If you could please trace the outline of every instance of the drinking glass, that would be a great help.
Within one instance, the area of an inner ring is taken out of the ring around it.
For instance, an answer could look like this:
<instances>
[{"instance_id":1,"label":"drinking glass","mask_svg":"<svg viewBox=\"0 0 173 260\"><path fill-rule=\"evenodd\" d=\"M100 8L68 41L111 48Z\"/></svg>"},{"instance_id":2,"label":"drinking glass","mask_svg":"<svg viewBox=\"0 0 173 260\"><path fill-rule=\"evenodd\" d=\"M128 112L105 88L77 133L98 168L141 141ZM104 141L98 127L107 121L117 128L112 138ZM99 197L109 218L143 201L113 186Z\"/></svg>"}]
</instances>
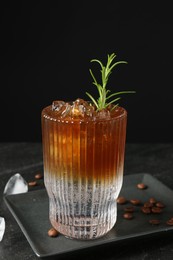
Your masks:
<instances>
[{"instance_id":1,"label":"drinking glass","mask_svg":"<svg viewBox=\"0 0 173 260\"><path fill-rule=\"evenodd\" d=\"M125 109L121 107L117 107L111 117L78 117L61 118L53 111L52 106L47 106L42 111L42 137L45 186L49 197L49 216L52 226L62 234L69 238L81 239L85 240L94 239L103 236L114 227L117 217L117 204L116 200L122 187L123 179L124 157L125 150L126 130L127 113Z\"/></svg>"}]
</instances>

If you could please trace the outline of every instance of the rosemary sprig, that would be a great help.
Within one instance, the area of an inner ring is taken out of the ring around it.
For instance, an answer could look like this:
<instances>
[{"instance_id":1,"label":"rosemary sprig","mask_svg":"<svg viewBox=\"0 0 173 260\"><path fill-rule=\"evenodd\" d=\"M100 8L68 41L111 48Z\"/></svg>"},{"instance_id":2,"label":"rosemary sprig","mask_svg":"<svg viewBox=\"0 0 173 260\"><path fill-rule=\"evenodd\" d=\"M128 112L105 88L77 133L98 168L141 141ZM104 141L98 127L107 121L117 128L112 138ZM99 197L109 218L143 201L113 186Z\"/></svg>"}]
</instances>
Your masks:
<instances>
[{"instance_id":1,"label":"rosemary sprig","mask_svg":"<svg viewBox=\"0 0 173 260\"><path fill-rule=\"evenodd\" d=\"M97 81L91 69L89 70L91 75L93 79L93 84L96 86L99 93L99 98L96 100L92 95L87 92L86 93L95 105L98 111L106 108L111 104L117 102L122 97L119 97L119 95L129 93L135 93L135 91L124 91L116 92L112 94L108 95L109 91L110 93L111 91L106 89L109 77L112 72L113 68L120 64L127 64L127 62L125 61L118 61L112 64L113 61L116 57L115 53L110 54L112 55L108 55L107 59L107 63L105 67L102 62L100 60L96 59L92 59L91 62L98 62L101 68L101 74L102 82L100 85ZM114 107L119 105L116 103ZM110 101L111 98L115 98L111 100Z\"/></svg>"}]
</instances>

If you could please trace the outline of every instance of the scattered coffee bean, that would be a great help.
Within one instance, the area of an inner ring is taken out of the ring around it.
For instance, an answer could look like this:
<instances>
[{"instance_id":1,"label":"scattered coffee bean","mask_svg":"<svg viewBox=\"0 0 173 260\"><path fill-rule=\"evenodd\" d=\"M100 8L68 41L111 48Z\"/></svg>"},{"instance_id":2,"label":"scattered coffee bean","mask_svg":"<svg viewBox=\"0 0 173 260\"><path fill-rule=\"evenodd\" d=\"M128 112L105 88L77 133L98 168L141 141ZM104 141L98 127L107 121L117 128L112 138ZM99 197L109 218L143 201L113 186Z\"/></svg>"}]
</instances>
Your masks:
<instances>
[{"instance_id":1,"label":"scattered coffee bean","mask_svg":"<svg viewBox=\"0 0 173 260\"><path fill-rule=\"evenodd\" d=\"M172 226L173 226L173 221L172 220L168 220L166 223L167 225Z\"/></svg>"},{"instance_id":2,"label":"scattered coffee bean","mask_svg":"<svg viewBox=\"0 0 173 260\"><path fill-rule=\"evenodd\" d=\"M58 235L58 231L56 229L52 228L48 230L48 236L53 237L57 237Z\"/></svg>"},{"instance_id":3,"label":"scattered coffee bean","mask_svg":"<svg viewBox=\"0 0 173 260\"><path fill-rule=\"evenodd\" d=\"M153 225L157 225L160 224L160 220L156 219L153 219L149 220L149 223Z\"/></svg>"},{"instance_id":4,"label":"scattered coffee bean","mask_svg":"<svg viewBox=\"0 0 173 260\"><path fill-rule=\"evenodd\" d=\"M149 201L150 203L155 204L157 202L155 198L150 198Z\"/></svg>"},{"instance_id":5,"label":"scattered coffee bean","mask_svg":"<svg viewBox=\"0 0 173 260\"><path fill-rule=\"evenodd\" d=\"M134 211L134 207L132 206L128 206L130 207L126 207L125 206L124 211L127 212L133 213Z\"/></svg>"},{"instance_id":6,"label":"scattered coffee bean","mask_svg":"<svg viewBox=\"0 0 173 260\"><path fill-rule=\"evenodd\" d=\"M154 214L159 214L163 212L165 207L165 204L160 201L158 201L153 197L149 198L146 202L140 202L142 201L136 198L127 200L125 197L121 196L122 197L118 197L117 202L118 204L122 204L129 203L133 204L135 206L126 205L128 206L124 207L124 211L123 218L130 220L134 218L134 216L133 214L137 208L136 206L138 205L142 205L141 210L144 214L151 214L151 216ZM161 220L153 218L147 221L152 225L159 225L161 222ZM149 187L144 183L138 183L137 186L137 188L143 190ZM164 222L168 225L171 226L173 226L173 217Z\"/></svg>"},{"instance_id":7,"label":"scattered coffee bean","mask_svg":"<svg viewBox=\"0 0 173 260\"><path fill-rule=\"evenodd\" d=\"M166 223L167 225L172 226L173 226L173 218L170 218Z\"/></svg>"},{"instance_id":8,"label":"scattered coffee bean","mask_svg":"<svg viewBox=\"0 0 173 260\"><path fill-rule=\"evenodd\" d=\"M125 204L127 201L125 197L122 196L117 198L117 203L120 204Z\"/></svg>"},{"instance_id":9,"label":"scattered coffee bean","mask_svg":"<svg viewBox=\"0 0 173 260\"><path fill-rule=\"evenodd\" d=\"M137 186L138 189L142 189L142 190L147 188L147 185L143 183L138 183Z\"/></svg>"},{"instance_id":10,"label":"scattered coffee bean","mask_svg":"<svg viewBox=\"0 0 173 260\"><path fill-rule=\"evenodd\" d=\"M157 202L156 205L156 207L163 208L166 206L161 202Z\"/></svg>"},{"instance_id":11,"label":"scattered coffee bean","mask_svg":"<svg viewBox=\"0 0 173 260\"><path fill-rule=\"evenodd\" d=\"M124 212L123 217L126 219L131 220L133 218L133 214L129 212L125 213Z\"/></svg>"},{"instance_id":12,"label":"scattered coffee bean","mask_svg":"<svg viewBox=\"0 0 173 260\"><path fill-rule=\"evenodd\" d=\"M138 205L142 202L140 200L136 199L131 199L130 202L134 205Z\"/></svg>"},{"instance_id":13,"label":"scattered coffee bean","mask_svg":"<svg viewBox=\"0 0 173 260\"><path fill-rule=\"evenodd\" d=\"M153 203L147 202L145 202L143 206L146 208L150 208L153 207Z\"/></svg>"},{"instance_id":14,"label":"scattered coffee bean","mask_svg":"<svg viewBox=\"0 0 173 260\"><path fill-rule=\"evenodd\" d=\"M150 214L151 213L151 209L148 207L142 207L141 209L144 214Z\"/></svg>"},{"instance_id":15,"label":"scattered coffee bean","mask_svg":"<svg viewBox=\"0 0 173 260\"><path fill-rule=\"evenodd\" d=\"M27 184L30 186L36 186L37 184L37 182L36 181L32 181Z\"/></svg>"},{"instance_id":16,"label":"scattered coffee bean","mask_svg":"<svg viewBox=\"0 0 173 260\"><path fill-rule=\"evenodd\" d=\"M152 212L158 214L162 212L162 209L158 207L152 207L151 210Z\"/></svg>"},{"instance_id":17,"label":"scattered coffee bean","mask_svg":"<svg viewBox=\"0 0 173 260\"><path fill-rule=\"evenodd\" d=\"M43 177L44 176L40 173L38 173L35 175L35 179L42 179Z\"/></svg>"}]
</instances>

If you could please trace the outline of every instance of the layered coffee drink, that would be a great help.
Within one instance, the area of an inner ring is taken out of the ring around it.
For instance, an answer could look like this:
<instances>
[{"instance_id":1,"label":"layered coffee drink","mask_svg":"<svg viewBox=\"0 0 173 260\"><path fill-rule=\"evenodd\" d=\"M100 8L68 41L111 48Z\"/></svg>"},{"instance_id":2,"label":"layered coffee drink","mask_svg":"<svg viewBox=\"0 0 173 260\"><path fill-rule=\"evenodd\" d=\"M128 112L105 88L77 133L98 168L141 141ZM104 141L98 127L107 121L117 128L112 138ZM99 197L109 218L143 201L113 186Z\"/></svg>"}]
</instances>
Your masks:
<instances>
[{"instance_id":1,"label":"layered coffee drink","mask_svg":"<svg viewBox=\"0 0 173 260\"><path fill-rule=\"evenodd\" d=\"M78 99L73 102L55 101L49 106L45 107L42 111L42 134L44 173L45 184L49 199L49 216L52 226L62 234L69 238L84 239L94 239L102 236L112 229L116 223L117 215L117 205L116 200L122 187L124 162L127 113L125 109L121 107L112 105L105 109L98 111L94 105L81 99Z\"/></svg>"}]
</instances>

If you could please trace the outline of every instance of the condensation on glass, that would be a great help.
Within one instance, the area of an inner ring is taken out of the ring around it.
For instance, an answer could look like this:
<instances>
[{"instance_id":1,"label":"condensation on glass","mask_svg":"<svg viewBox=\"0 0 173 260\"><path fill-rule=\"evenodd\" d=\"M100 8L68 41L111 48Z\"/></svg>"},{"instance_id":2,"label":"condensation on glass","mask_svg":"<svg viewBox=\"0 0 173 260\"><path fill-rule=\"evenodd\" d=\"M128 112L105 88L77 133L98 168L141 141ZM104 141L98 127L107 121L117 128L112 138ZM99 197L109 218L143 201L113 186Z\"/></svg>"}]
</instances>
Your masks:
<instances>
[{"instance_id":1,"label":"condensation on glass","mask_svg":"<svg viewBox=\"0 0 173 260\"><path fill-rule=\"evenodd\" d=\"M122 187L123 177L124 159L126 132L126 127L127 113L125 109L118 106L109 118L80 118L62 119L53 111L51 105L42 110L42 135L44 168L44 177L46 189L49 197L49 216L52 226L65 236L70 238L83 239L94 239L102 236L114 227L117 217L117 205L116 200Z\"/></svg>"}]
</instances>

